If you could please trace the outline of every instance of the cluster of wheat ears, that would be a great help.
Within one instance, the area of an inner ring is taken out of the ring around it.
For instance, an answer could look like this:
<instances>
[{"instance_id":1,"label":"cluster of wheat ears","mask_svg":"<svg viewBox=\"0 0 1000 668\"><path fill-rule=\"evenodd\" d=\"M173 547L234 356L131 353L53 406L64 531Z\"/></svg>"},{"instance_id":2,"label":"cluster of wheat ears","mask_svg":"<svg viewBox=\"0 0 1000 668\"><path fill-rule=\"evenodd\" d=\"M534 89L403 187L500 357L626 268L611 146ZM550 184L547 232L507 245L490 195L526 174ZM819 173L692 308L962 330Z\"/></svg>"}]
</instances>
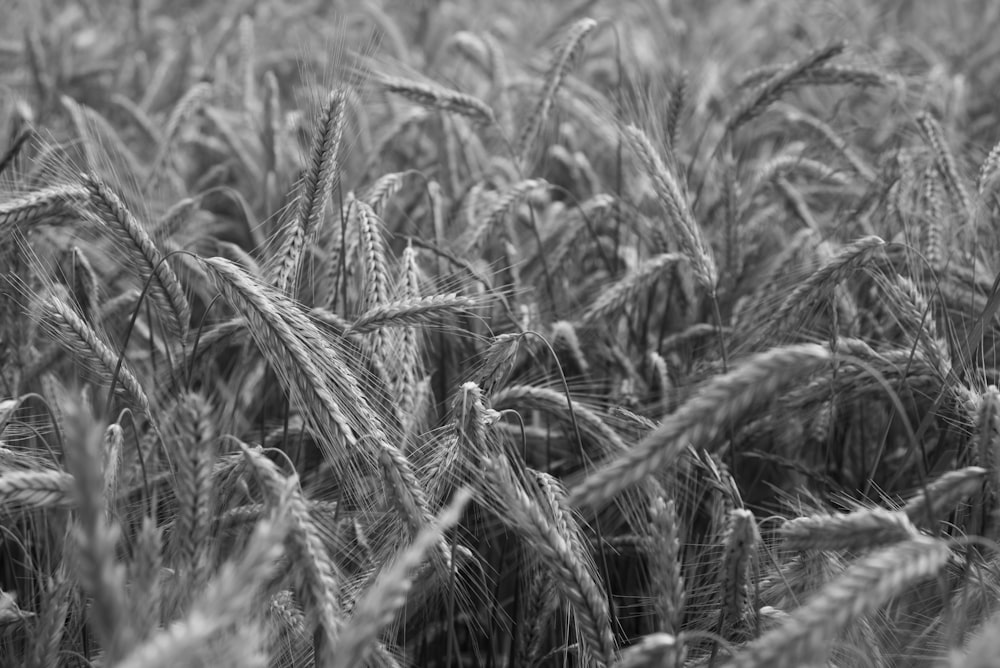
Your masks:
<instances>
[{"instance_id":1,"label":"cluster of wheat ears","mask_svg":"<svg viewBox=\"0 0 1000 668\"><path fill-rule=\"evenodd\" d=\"M536 53L516 52L512 34L464 28L441 4L397 14L364 2L340 19L273 0L226 7L207 30L182 31L184 6L155 15L142 1L109 17L97 3L47 2L19 37L0 42L10 95L4 92L0 181L0 664L6 666L805 666L996 666L1000 652L1000 418L998 201L1000 161L995 105L997 11L987 11L966 49L921 78L901 40L879 50L805 34L789 61L726 72L706 59L696 78L673 66L642 72L641 19L622 9L621 23L583 15L602 3L585 2L554 18ZM323 60L274 47L275 33L290 23L342 26ZM712 11L650 2L656 24L683 45ZM732 9L780 30L762 0ZM337 46L365 30L381 35L379 44ZM896 27L918 19L899 8Z\"/></svg>"}]
</instances>

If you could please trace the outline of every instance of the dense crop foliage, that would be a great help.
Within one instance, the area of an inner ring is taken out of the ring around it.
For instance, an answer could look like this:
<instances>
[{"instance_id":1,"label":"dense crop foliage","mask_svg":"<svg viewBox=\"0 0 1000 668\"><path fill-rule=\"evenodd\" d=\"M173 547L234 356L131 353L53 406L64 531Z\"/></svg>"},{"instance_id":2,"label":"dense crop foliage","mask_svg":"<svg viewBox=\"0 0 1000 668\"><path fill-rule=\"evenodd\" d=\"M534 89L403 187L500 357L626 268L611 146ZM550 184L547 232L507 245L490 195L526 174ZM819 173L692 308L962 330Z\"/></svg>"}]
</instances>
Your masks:
<instances>
[{"instance_id":1,"label":"dense crop foliage","mask_svg":"<svg viewBox=\"0 0 1000 668\"><path fill-rule=\"evenodd\" d=\"M0 665L51 666L990 666L1000 654L1000 234L999 4L991 2L551 2L234 2L6 1L0 39Z\"/></svg>"}]
</instances>

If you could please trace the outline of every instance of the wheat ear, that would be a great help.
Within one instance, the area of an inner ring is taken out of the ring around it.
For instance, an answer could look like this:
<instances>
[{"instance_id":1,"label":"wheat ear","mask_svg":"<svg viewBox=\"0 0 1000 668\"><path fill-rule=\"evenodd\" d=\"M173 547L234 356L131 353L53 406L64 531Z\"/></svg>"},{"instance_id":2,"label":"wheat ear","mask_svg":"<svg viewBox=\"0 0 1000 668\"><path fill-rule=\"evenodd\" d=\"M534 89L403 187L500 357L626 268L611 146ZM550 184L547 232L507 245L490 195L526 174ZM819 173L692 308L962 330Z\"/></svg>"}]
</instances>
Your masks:
<instances>
[{"instance_id":1,"label":"wheat ear","mask_svg":"<svg viewBox=\"0 0 1000 668\"><path fill-rule=\"evenodd\" d=\"M492 486L503 511L499 519L523 536L526 545L536 552L543 567L549 569L556 581L556 585L574 612L583 645L591 665L610 666L615 652L607 601L579 540L564 534L560 528L561 522L553 520L514 477L510 464L504 458L485 463Z\"/></svg>"},{"instance_id":2,"label":"wheat ear","mask_svg":"<svg viewBox=\"0 0 1000 668\"><path fill-rule=\"evenodd\" d=\"M492 109L484 102L476 97L443 87L436 84L418 82L412 80L386 76L382 78L381 85L386 91L399 95L428 108L457 113L467 117L478 123L490 124L495 121Z\"/></svg>"},{"instance_id":3,"label":"wheat ear","mask_svg":"<svg viewBox=\"0 0 1000 668\"><path fill-rule=\"evenodd\" d=\"M295 563L301 570L305 584L304 592L306 605L315 611L319 627L324 637L326 649L334 647L340 633L341 626L338 602L340 588L338 584L339 572L326 549L318 529L310 514L308 505L299 488L297 475L287 479L278 469L276 465L257 450L241 446L245 458L264 487L272 504L285 503L290 533L289 537L295 546Z\"/></svg>"},{"instance_id":4,"label":"wheat ear","mask_svg":"<svg viewBox=\"0 0 1000 668\"><path fill-rule=\"evenodd\" d=\"M669 228L684 255L688 258L698 281L710 295L714 295L718 278L717 266L679 183L652 145L646 134L637 127L630 125L624 129L624 136L627 144L639 159L646 174L652 181L655 194L667 211Z\"/></svg>"},{"instance_id":5,"label":"wheat ear","mask_svg":"<svg viewBox=\"0 0 1000 668\"><path fill-rule=\"evenodd\" d=\"M895 596L902 594L911 586L925 579L935 576L953 555L947 544L935 538L918 536L866 556L853 563L845 573L823 588L813 599L790 613L788 620L752 643L727 664L725 668L790 668L823 659L832 640L852 622L878 609Z\"/></svg>"},{"instance_id":6,"label":"wheat ear","mask_svg":"<svg viewBox=\"0 0 1000 668\"><path fill-rule=\"evenodd\" d=\"M87 192L83 187L76 185L52 186L0 204L0 229L5 235L15 228L23 231L32 224L48 217L69 212L73 206L86 200Z\"/></svg>"},{"instance_id":7,"label":"wheat ear","mask_svg":"<svg viewBox=\"0 0 1000 668\"><path fill-rule=\"evenodd\" d=\"M633 271L615 283L604 289L593 303L587 308L582 317L582 323L593 323L608 318L624 307L634 302L636 295L653 285L671 268L684 260L685 256L674 253L664 253L644 261Z\"/></svg>"},{"instance_id":8,"label":"wheat ear","mask_svg":"<svg viewBox=\"0 0 1000 668\"><path fill-rule=\"evenodd\" d=\"M164 261L161 253L144 228L115 193L102 182L91 176L84 176L84 185L87 190L91 206L99 221L110 228L124 248L129 251L129 258L135 264L143 281L152 277L151 295L168 331L183 345L187 338L191 315L189 303L180 282L168 263Z\"/></svg>"},{"instance_id":9,"label":"wheat ear","mask_svg":"<svg viewBox=\"0 0 1000 668\"><path fill-rule=\"evenodd\" d=\"M563 43L555 55L545 78L542 94L529 117L527 118L515 145L515 155L526 161L539 132L547 119L558 90L579 58L584 46L584 40L597 26L597 22L589 18L581 18L568 28Z\"/></svg>"},{"instance_id":10,"label":"wheat ear","mask_svg":"<svg viewBox=\"0 0 1000 668\"><path fill-rule=\"evenodd\" d=\"M796 550L861 550L894 543L913 537L918 533L907 514L878 508L871 508L838 515L817 515L795 518L784 523L779 530L785 548Z\"/></svg>"},{"instance_id":11,"label":"wheat ear","mask_svg":"<svg viewBox=\"0 0 1000 668\"><path fill-rule=\"evenodd\" d=\"M314 137L298 200L297 212L285 230L282 245L278 253L273 282L277 289L285 294L294 295L303 254L318 232L338 176L338 157L344 126L346 92L336 89L328 97L321 111L319 129Z\"/></svg>"},{"instance_id":12,"label":"wheat ear","mask_svg":"<svg viewBox=\"0 0 1000 668\"><path fill-rule=\"evenodd\" d=\"M466 489L460 489L455 495L448 507L441 511L434 522L423 528L409 546L387 567L383 570L355 604L351 617L344 625L330 653L336 658L331 665L335 668L348 668L361 664L382 629L391 624L399 609L405 605L408 594L413 585L414 573L423 561L428 551L440 543L444 533L458 522L471 495Z\"/></svg>"},{"instance_id":13,"label":"wheat ear","mask_svg":"<svg viewBox=\"0 0 1000 668\"><path fill-rule=\"evenodd\" d=\"M779 70L743 99L734 110L726 122L726 133L731 133L766 110L768 106L779 99L781 95L803 79L805 74L842 53L846 45L842 43L835 43L812 52L790 65Z\"/></svg>"},{"instance_id":14,"label":"wheat ear","mask_svg":"<svg viewBox=\"0 0 1000 668\"><path fill-rule=\"evenodd\" d=\"M779 392L797 381L801 381L828 363L831 356L828 350L814 343L772 349L753 356L732 372L713 378L697 393L637 444L590 475L571 490L570 503L575 506L599 506L678 457L684 447L707 447L715 441L724 428L736 425L754 410L769 402Z\"/></svg>"},{"instance_id":15,"label":"wheat ear","mask_svg":"<svg viewBox=\"0 0 1000 668\"><path fill-rule=\"evenodd\" d=\"M219 632L242 621L252 612L252 607L261 587L274 572L282 552L282 542L286 529L279 510L273 519L259 522L239 558L224 564L198 597L185 617L168 628L158 632L115 665L121 668L154 668L184 665L201 665L201 653L209 654L212 642L219 642Z\"/></svg>"},{"instance_id":16,"label":"wheat ear","mask_svg":"<svg viewBox=\"0 0 1000 668\"><path fill-rule=\"evenodd\" d=\"M74 506L73 479L69 474L55 470L36 470L34 471L8 471L0 474L0 506L6 509L21 509L25 510L51 508L70 507Z\"/></svg>"},{"instance_id":17,"label":"wheat ear","mask_svg":"<svg viewBox=\"0 0 1000 668\"><path fill-rule=\"evenodd\" d=\"M61 344L76 355L76 359L85 363L102 378L105 384L109 384L114 378L124 390L130 403L153 420L148 397L128 363L123 360L119 367L119 354L62 299L54 293L41 304L43 311L43 321L53 332ZM118 372L117 377L113 376L116 368Z\"/></svg>"}]
</instances>

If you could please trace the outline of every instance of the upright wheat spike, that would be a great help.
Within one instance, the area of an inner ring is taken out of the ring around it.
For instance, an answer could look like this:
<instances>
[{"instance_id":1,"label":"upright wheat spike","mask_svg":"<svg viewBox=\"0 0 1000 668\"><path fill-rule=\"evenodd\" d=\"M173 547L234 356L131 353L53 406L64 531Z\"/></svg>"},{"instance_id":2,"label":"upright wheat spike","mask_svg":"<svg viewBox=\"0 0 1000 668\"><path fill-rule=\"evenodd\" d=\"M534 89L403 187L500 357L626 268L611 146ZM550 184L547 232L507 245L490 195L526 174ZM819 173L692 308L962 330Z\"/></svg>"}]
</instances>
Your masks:
<instances>
[{"instance_id":1,"label":"upright wheat spike","mask_svg":"<svg viewBox=\"0 0 1000 668\"><path fill-rule=\"evenodd\" d=\"M944 131L936 119L929 112L923 111L917 117L916 122L922 133L934 152L935 164L943 179L944 185L956 208L966 220L970 220L973 213L972 200L964 183L959 174L955 159L944 137Z\"/></svg>"},{"instance_id":2,"label":"upright wheat spike","mask_svg":"<svg viewBox=\"0 0 1000 668\"><path fill-rule=\"evenodd\" d=\"M125 567L118 559L117 546L120 531L117 525L109 522L107 510L109 500L105 498L106 482L102 464L103 444L106 438L105 430L82 413L71 416L72 427L68 435L72 446L66 449L66 463L76 482L78 521L76 532L78 551L75 561L82 586L93 602L88 621L109 661L116 661L130 651L137 637L127 615Z\"/></svg>"},{"instance_id":3,"label":"upright wheat spike","mask_svg":"<svg viewBox=\"0 0 1000 668\"><path fill-rule=\"evenodd\" d=\"M538 133L546 121L558 90L580 56L586 38L597 26L597 22L589 18L580 18L567 31L563 43L553 59L545 78L542 95L523 127L515 145L515 154L523 161L528 159L528 154L532 149Z\"/></svg>"},{"instance_id":4,"label":"upright wheat spike","mask_svg":"<svg viewBox=\"0 0 1000 668\"><path fill-rule=\"evenodd\" d=\"M674 500L664 501L663 497L657 497L652 503L650 511L651 519L649 527L649 553L647 557L653 603L659 629L667 634L675 637L680 631L684 612L685 596L684 582L682 572L679 518Z\"/></svg>"},{"instance_id":5,"label":"upright wheat spike","mask_svg":"<svg viewBox=\"0 0 1000 668\"><path fill-rule=\"evenodd\" d=\"M290 295L295 294L304 249L315 239L322 221L338 175L338 154L344 127L346 93L342 90L335 90L329 94L320 115L320 126L314 137L298 200L297 212L285 230L282 245L278 253L272 282L280 292Z\"/></svg>"},{"instance_id":6,"label":"upright wheat spike","mask_svg":"<svg viewBox=\"0 0 1000 668\"><path fill-rule=\"evenodd\" d=\"M830 361L830 351L813 343L772 349L754 356L733 371L711 379L691 398L638 443L588 476L571 491L570 504L576 506L599 506L676 458L685 447L708 447L727 428L737 424L754 410L766 405L780 391L798 381L803 381Z\"/></svg>"},{"instance_id":7,"label":"upright wheat spike","mask_svg":"<svg viewBox=\"0 0 1000 668\"><path fill-rule=\"evenodd\" d=\"M753 513L744 509L735 509L730 511L728 524L723 544L723 558L722 563L720 629L723 637L731 637L733 629L741 629L746 622L746 616L753 608L749 595L752 561L755 556L758 542L760 538Z\"/></svg>"},{"instance_id":8,"label":"upright wheat spike","mask_svg":"<svg viewBox=\"0 0 1000 668\"><path fill-rule=\"evenodd\" d=\"M718 278L717 266L702 235L701 229L694 217L687 200L678 181L655 150L646 134L637 127L630 125L624 129L625 140L640 161L646 174L652 181L655 194L668 213L667 223L680 248L691 264L698 281L710 295L714 295Z\"/></svg>"}]
</instances>

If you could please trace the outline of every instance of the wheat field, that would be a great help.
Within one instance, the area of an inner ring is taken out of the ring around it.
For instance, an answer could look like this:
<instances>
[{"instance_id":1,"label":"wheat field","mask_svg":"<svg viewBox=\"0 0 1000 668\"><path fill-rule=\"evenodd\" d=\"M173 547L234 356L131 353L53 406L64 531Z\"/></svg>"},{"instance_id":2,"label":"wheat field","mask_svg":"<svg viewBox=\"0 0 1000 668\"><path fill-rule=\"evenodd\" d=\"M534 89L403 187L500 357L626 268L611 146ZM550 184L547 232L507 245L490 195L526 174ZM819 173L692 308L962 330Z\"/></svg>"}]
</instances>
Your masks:
<instances>
[{"instance_id":1,"label":"wheat field","mask_svg":"<svg viewBox=\"0 0 1000 668\"><path fill-rule=\"evenodd\" d=\"M972 0L940 3L645 0L632 2L310 1L2 0L0 26L0 666L547 667L1000 667L1000 41L1000 3Z\"/></svg>"}]
</instances>

